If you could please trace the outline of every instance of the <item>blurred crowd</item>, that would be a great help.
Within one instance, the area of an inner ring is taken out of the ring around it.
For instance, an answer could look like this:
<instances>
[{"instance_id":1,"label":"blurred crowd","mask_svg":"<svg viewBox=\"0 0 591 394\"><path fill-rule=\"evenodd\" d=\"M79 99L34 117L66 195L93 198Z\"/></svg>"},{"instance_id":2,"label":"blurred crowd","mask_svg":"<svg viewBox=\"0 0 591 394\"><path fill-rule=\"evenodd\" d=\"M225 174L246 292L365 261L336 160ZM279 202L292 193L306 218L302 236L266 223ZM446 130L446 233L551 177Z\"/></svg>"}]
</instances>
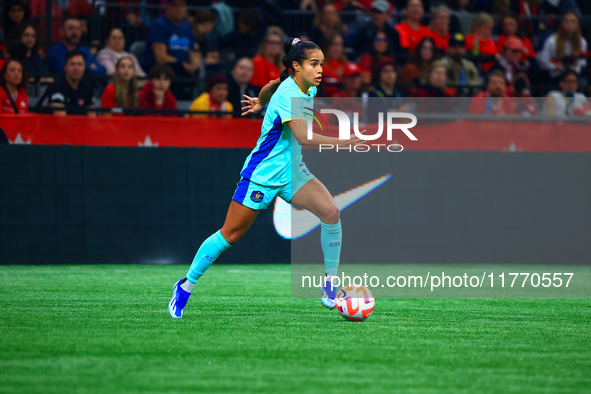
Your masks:
<instances>
[{"instance_id":1,"label":"blurred crowd","mask_svg":"<svg viewBox=\"0 0 591 394\"><path fill-rule=\"evenodd\" d=\"M41 83L45 87L36 99L36 107L51 107L55 114L88 113L89 108L177 110L180 102L188 102L194 116L240 117L243 95L255 97L266 83L277 78L282 70L283 44L288 35L316 42L323 50L325 61L318 97L370 97L388 99L388 108L402 109L412 97L427 98L475 97L469 109L471 113L506 114L590 115L587 59L590 53L581 20L591 12L586 1L562 0L303 0L228 1L152 0L112 0L119 7L109 7L109 1L99 10L94 1L80 0L52 1L52 10L45 10L45 0L5 0L2 10L0 76L0 113L26 113L30 110L27 83ZM98 11L108 22L108 33L100 41L89 35L89 23ZM312 17L311 29L294 28L293 19ZM533 97L546 97L542 108L537 105ZM45 26L48 12L54 17L50 26ZM188 5L197 7L198 11L188 12ZM112 16L117 11L123 18Z\"/></svg>"}]
</instances>

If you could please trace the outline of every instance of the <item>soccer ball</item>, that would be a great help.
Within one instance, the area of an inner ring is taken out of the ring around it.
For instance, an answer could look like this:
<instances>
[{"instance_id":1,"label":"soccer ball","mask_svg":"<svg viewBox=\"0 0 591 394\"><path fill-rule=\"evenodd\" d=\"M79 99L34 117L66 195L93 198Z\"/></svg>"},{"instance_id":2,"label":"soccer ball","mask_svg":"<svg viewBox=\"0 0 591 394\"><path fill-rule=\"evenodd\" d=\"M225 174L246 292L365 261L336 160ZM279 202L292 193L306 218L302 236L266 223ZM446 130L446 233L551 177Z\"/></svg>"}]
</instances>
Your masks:
<instances>
[{"instance_id":1,"label":"soccer ball","mask_svg":"<svg viewBox=\"0 0 591 394\"><path fill-rule=\"evenodd\" d=\"M362 286L347 285L340 290L335 300L335 305L337 309L345 319L356 321L363 321L371 315L374 309L375 303L373 296L370 290Z\"/></svg>"}]
</instances>

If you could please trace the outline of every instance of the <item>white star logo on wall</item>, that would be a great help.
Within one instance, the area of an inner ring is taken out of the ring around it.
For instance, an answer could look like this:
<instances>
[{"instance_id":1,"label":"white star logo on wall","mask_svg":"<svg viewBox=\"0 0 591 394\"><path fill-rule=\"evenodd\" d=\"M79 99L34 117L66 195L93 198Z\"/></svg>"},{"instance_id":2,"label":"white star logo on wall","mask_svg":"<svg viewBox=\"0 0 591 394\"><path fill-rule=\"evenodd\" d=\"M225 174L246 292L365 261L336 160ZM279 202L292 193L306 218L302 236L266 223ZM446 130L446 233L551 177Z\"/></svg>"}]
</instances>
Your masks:
<instances>
[{"instance_id":1,"label":"white star logo on wall","mask_svg":"<svg viewBox=\"0 0 591 394\"><path fill-rule=\"evenodd\" d=\"M147 135L143 143L141 142L138 143L138 146L143 147L157 147L160 145L156 142L153 142L150 137L151 136Z\"/></svg>"},{"instance_id":2,"label":"white star logo on wall","mask_svg":"<svg viewBox=\"0 0 591 394\"><path fill-rule=\"evenodd\" d=\"M15 137L14 141L10 141L11 144L31 144L31 140L30 139L26 141L23 139L20 133L17 133L16 137Z\"/></svg>"},{"instance_id":3,"label":"white star logo on wall","mask_svg":"<svg viewBox=\"0 0 591 394\"><path fill-rule=\"evenodd\" d=\"M514 152L520 152L524 150L521 148L517 148L516 144L512 141L511 142L508 148L503 148L503 151Z\"/></svg>"}]
</instances>

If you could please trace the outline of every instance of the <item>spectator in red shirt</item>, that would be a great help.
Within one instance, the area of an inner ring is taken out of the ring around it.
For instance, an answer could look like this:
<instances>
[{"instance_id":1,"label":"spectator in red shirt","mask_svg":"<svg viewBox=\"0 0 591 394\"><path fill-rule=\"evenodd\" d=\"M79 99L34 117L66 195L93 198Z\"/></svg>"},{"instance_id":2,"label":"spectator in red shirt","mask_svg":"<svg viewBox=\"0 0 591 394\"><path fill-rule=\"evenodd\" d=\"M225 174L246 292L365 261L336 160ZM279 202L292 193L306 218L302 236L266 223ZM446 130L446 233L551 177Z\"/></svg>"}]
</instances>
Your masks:
<instances>
[{"instance_id":1,"label":"spectator in red shirt","mask_svg":"<svg viewBox=\"0 0 591 394\"><path fill-rule=\"evenodd\" d=\"M357 63L362 70L363 83L367 84L371 83L373 74L375 71L377 64L384 59L389 59L395 62L392 55L391 47L385 32L380 30L376 32L373 38L373 42L368 52L363 53L359 58Z\"/></svg>"},{"instance_id":2,"label":"spectator in red shirt","mask_svg":"<svg viewBox=\"0 0 591 394\"><path fill-rule=\"evenodd\" d=\"M477 56L493 56L497 54L496 45L491 37L494 21L491 15L484 12L480 12L475 17L473 21L470 33L466 38L466 49L474 55Z\"/></svg>"},{"instance_id":3,"label":"spectator in red shirt","mask_svg":"<svg viewBox=\"0 0 591 394\"><path fill-rule=\"evenodd\" d=\"M488 80L486 86L486 90L475 95L471 101L468 112L472 114L507 115L512 115L514 112L512 104L510 99L506 92L507 88L505 78L502 72L498 70L493 70L488 76Z\"/></svg>"},{"instance_id":4,"label":"spectator in red shirt","mask_svg":"<svg viewBox=\"0 0 591 394\"><path fill-rule=\"evenodd\" d=\"M505 46L505 42L509 36L516 36L521 39L524 47L525 48L520 61L523 63L526 59L530 59L535 58L535 51L533 47L530 39L519 31L517 17L511 14L503 15L501 22L502 33L498 37L496 44L497 50L499 53L502 52Z\"/></svg>"},{"instance_id":5,"label":"spectator in red shirt","mask_svg":"<svg viewBox=\"0 0 591 394\"><path fill-rule=\"evenodd\" d=\"M139 94L139 106L143 109L156 109L177 110L177 101L173 94L169 90L171 82L175 76L174 72L170 66L160 64L153 67L148 74L149 80L143 87Z\"/></svg>"},{"instance_id":6,"label":"spectator in red shirt","mask_svg":"<svg viewBox=\"0 0 591 394\"><path fill-rule=\"evenodd\" d=\"M409 52L413 52L421 40L425 37L432 37L433 33L430 29L420 24L420 22L424 14L423 4L421 0L409 0L405 9L407 20L398 24L396 27L400 37L400 43L401 47L406 48Z\"/></svg>"},{"instance_id":7,"label":"spectator in red shirt","mask_svg":"<svg viewBox=\"0 0 591 394\"><path fill-rule=\"evenodd\" d=\"M450 20L450 9L444 5L439 5L432 13L432 20L430 26L429 26L433 33L433 37L435 44L436 48L440 50L442 54L445 53L448 47L449 41L451 35L448 30L449 30Z\"/></svg>"},{"instance_id":8,"label":"spectator in red shirt","mask_svg":"<svg viewBox=\"0 0 591 394\"><path fill-rule=\"evenodd\" d=\"M416 93L416 97L455 97L455 90L446 87L447 77L447 68L444 62L438 61L433 63L429 73L428 77L422 80L422 86L417 89Z\"/></svg>"},{"instance_id":9,"label":"spectator in red shirt","mask_svg":"<svg viewBox=\"0 0 591 394\"><path fill-rule=\"evenodd\" d=\"M269 27L257 54L253 59L254 67L254 74L251 80L251 84L255 86L262 87L266 85L270 81L278 78L283 68L282 62L284 34L283 30L276 26Z\"/></svg>"},{"instance_id":10,"label":"spectator in red shirt","mask_svg":"<svg viewBox=\"0 0 591 394\"><path fill-rule=\"evenodd\" d=\"M20 61L13 59L9 59L4 65L0 73L0 114L23 114L28 113L28 97L26 91L26 71Z\"/></svg>"},{"instance_id":11,"label":"spectator in red shirt","mask_svg":"<svg viewBox=\"0 0 591 394\"><path fill-rule=\"evenodd\" d=\"M420 80L426 78L433 63L436 59L435 50L435 46L433 38L429 37L424 37L410 57L408 62L403 68L399 79L400 83L403 87L402 91L408 96L412 96L414 93L414 87L418 85Z\"/></svg>"},{"instance_id":12,"label":"spectator in red shirt","mask_svg":"<svg viewBox=\"0 0 591 394\"><path fill-rule=\"evenodd\" d=\"M111 84L106 87L101 98L101 108L139 108L139 93L134 60L130 57L122 56L117 62L115 66L115 73Z\"/></svg>"},{"instance_id":13,"label":"spectator in red shirt","mask_svg":"<svg viewBox=\"0 0 591 394\"><path fill-rule=\"evenodd\" d=\"M323 80L322 84L323 92L325 97L330 97L338 92L340 83L342 82L343 73L345 66L349 63L344 52L344 44L343 37L338 33L333 31L326 34L326 39L322 46L322 50L325 56L325 62L323 68Z\"/></svg>"}]
</instances>

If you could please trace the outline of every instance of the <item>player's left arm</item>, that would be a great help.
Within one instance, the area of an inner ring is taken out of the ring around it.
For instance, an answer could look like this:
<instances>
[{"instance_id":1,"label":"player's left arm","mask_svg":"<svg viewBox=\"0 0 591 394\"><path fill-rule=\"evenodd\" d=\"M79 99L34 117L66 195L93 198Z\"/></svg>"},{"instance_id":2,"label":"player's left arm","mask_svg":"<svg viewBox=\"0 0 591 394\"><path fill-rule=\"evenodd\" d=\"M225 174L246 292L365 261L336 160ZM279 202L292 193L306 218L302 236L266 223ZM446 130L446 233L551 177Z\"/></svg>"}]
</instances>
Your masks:
<instances>
[{"instance_id":1,"label":"player's left arm","mask_svg":"<svg viewBox=\"0 0 591 394\"><path fill-rule=\"evenodd\" d=\"M324 136L316 133L312 133L312 139L308 139L306 121L303 119L293 119L287 122L294 136L300 145L303 145L317 147L321 145L331 145L341 147L347 147L365 143L366 141L358 137L354 134L351 134L349 139L343 140L333 137ZM361 132L364 133L365 129Z\"/></svg>"},{"instance_id":2,"label":"player's left arm","mask_svg":"<svg viewBox=\"0 0 591 394\"><path fill-rule=\"evenodd\" d=\"M240 102L246 104L242 109L242 117L252 113L256 114L261 111L264 106L269 102L273 94L277 89L280 83L280 78L268 82L261 90L258 97L251 97L244 95L245 99Z\"/></svg>"}]
</instances>

